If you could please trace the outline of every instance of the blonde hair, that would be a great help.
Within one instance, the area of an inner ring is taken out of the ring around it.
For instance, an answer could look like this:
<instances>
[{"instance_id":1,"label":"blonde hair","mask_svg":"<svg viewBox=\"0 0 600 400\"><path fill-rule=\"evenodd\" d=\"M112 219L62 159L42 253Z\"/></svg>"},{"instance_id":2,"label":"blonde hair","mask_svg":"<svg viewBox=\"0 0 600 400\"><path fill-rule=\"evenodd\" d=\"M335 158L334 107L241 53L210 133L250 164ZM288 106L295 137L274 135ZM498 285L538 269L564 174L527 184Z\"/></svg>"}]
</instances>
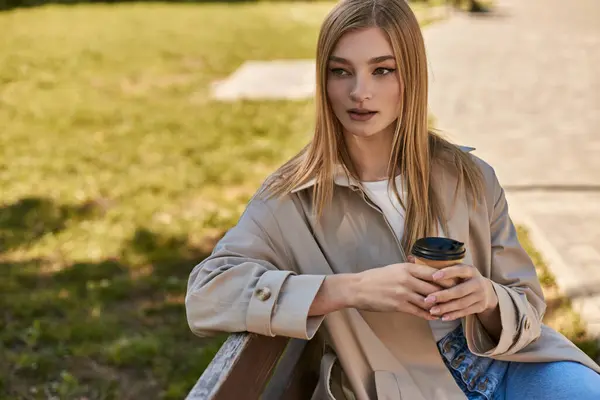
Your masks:
<instances>
[{"instance_id":1,"label":"blonde hair","mask_svg":"<svg viewBox=\"0 0 600 400\"><path fill-rule=\"evenodd\" d=\"M395 177L398 172L402 175L408 191L406 200L403 205L406 211L405 232L402 243L405 250L409 250L417 238L437 233L437 221L441 222L443 229L448 232L441 201L437 198L431 179L432 164L436 162L455 169L458 179L457 191L464 186L470 191L474 204L483 192L483 183L480 170L470 156L428 128L427 98L428 84L426 54L420 27L411 9L404 0L341 0L330 12L322 24L317 46L316 63L316 125L312 141L295 156L278 169L264 185L264 190L272 196L280 197L288 194L296 187L314 178L316 182L312 195L312 200L319 220L324 210L332 201L334 189L334 175L337 164L341 164L349 175L359 180L346 148L341 125L335 116L327 96L327 70L328 60L338 40L348 31L371 27L378 27L387 33L398 65L397 69L403 88L401 105L394 135L388 169L389 182L394 193L400 199Z\"/></svg>"}]
</instances>

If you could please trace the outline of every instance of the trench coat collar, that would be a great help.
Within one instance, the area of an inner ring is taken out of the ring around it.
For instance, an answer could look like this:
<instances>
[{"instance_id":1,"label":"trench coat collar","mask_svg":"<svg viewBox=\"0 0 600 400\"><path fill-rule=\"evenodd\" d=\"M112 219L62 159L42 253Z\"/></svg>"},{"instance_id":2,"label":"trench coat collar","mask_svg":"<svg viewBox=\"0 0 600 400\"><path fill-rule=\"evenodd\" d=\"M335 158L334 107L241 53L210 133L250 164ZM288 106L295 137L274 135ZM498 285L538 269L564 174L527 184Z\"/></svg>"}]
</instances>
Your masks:
<instances>
[{"instance_id":1,"label":"trench coat collar","mask_svg":"<svg viewBox=\"0 0 600 400\"><path fill-rule=\"evenodd\" d=\"M334 172L334 183L339 186L349 187L356 188L360 187L360 183L350 176L343 166L340 164L336 164ZM316 184L317 180L315 177L305 183L298 186L292 190L292 194L313 186ZM466 146L458 146L462 151L466 152L470 152L476 149L475 148Z\"/></svg>"}]
</instances>

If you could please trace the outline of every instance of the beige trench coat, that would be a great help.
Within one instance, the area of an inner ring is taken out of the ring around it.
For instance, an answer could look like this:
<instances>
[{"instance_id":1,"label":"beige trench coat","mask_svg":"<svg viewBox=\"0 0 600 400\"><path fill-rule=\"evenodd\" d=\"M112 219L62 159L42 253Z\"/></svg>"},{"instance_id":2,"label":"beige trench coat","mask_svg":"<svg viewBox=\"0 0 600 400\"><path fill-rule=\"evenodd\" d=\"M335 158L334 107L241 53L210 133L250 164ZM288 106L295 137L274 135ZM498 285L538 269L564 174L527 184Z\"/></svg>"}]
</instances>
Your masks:
<instances>
[{"instance_id":1,"label":"beige trench coat","mask_svg":"<svg viewBox=\"0 0 600 400\"><path fill-rule=\"evenodd\" d=\"M402 313L383 313L346 309L321 317L308 317L308 310L326 275L337 273L353 273L404 261L405 255L382 213L363 193L359 186L342 173L335 178L334 206L329 209L321 225L317 226L311 204L312 182L307 183L282 200L253 198L238 222L219 242L210 256L194 268L190 276L185 303L189 327L197 335L206 336L221 332L249 331L264 335L312 339L308 344L325 343L314 347L319 350L321 378L314 399L355 398L360 400L375 399L466 399L440 358L428 321ZM492 167L474 156L481 169L486 182L486 194L477 208L467 206L465 192L456 194L456 176L446 169L435 167L433 177L447 211L449 236L466 243L468 249L465 262L478 268L482 275L492 280L499 299L502 331L498 342L493 341L475 316L463 317L462 322L469 349L475 354L501 360L531 362L569 360L581 363L600 373L600 367L562 335L541 323L546 307L533 263L519 244L504 194Z\"/></svg>"}]
</instances>

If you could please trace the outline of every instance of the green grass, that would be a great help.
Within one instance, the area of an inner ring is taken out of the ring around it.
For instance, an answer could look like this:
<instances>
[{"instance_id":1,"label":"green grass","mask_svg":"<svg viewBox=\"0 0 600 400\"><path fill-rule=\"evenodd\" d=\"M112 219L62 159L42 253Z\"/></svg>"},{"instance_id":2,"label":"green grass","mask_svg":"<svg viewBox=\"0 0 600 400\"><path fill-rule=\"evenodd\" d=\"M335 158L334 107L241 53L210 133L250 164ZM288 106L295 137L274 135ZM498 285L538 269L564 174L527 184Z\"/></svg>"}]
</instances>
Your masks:
<instances>
[{"instance_id":1,"label":"green grass","mask_svg":"<svg viewBox=\"0 0 600 400\"><path fill-rule=\"evenodd\" d=\"M215 240L235 222L261 180L309 139L313 108L312 101L275 101L220 103L209 99L210 83L230 75L245 59L312 58L319 24L332 3L256 4L194 4L165 5L151 4L56 6L0 13L0 127L0 294L0 399L181 399L189 391L224 339L200 339L189 333L182 302L187 278L192 267L209 253ZM428 17L421 5L415 5L423 20Z\"/></svg>"},{"instance_id":2,"label":"green grass","mask_svg":"<svg viewBox=\"0 0 600 400\"><path fill-rule=\"evenodd\" d=\"M209 99L210 83L226 77L248 59L313 58L319 24L333 3L255 4L150 4L55 6L0 12L0 127L0 252L0 398L129 399L183 399L212 357L223 338L201 340L191 334L185 321L183 302L187 277L192 267L206 256L221 233L233 224L262 179L309 140L313 108L312 101L272 101L221 103ZM415 5L425 19L424 5Z\"/></svg>"}]
</instances>

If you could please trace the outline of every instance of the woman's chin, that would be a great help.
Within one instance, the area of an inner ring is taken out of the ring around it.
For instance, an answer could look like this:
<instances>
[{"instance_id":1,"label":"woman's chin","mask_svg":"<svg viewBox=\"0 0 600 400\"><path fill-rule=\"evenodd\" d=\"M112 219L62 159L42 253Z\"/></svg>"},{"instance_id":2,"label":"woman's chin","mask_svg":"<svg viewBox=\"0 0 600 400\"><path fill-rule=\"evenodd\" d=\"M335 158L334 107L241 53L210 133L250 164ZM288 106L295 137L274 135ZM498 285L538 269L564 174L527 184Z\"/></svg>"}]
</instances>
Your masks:
<instances>
[{"instance_id":1,"label":"woman's chin","mask_svg":"<svg viewBox=\"0 0 600 400\"><path fill-rule=\"evenodd\" d=\"M374 136L381 132L381 129L377 129L377 127L369 127L365 126L361 127L358 127L352 124L348 124L348 125L344 127L346 132L351 135L360 138L366 138Z\"/></svg>"}]
</instances>

